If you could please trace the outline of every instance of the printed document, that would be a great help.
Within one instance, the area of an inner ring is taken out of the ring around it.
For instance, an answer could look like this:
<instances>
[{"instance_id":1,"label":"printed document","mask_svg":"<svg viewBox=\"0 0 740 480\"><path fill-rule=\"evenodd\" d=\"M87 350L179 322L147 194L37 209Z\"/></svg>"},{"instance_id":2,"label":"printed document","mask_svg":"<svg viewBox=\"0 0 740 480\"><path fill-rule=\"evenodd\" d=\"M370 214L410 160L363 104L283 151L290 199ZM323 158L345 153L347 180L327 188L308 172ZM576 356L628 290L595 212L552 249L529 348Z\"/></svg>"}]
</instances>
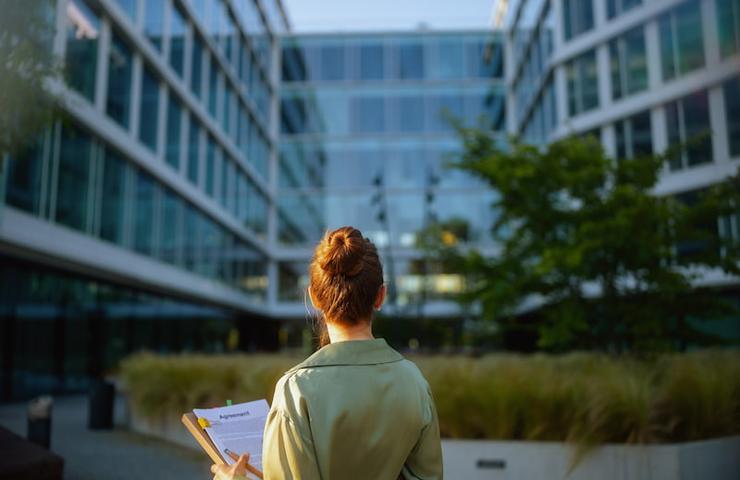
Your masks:
<instances>
[{"instance_id":1,"label":"printed document","mask_svg":"<svg viewBox=\"0 0 740 480\"><path fill-rule=\"evenodd\" d=\"M262 443L263 433L269 409L265 399L255 401L222 407L206 409L194 409L193 412L196 417L206 419L209 425L204 428L224 459L230 464L236 463L226 450L228 450L238 455L246 453L250 454L249 464L262 471Z\"/></svg>"}]
</instances>

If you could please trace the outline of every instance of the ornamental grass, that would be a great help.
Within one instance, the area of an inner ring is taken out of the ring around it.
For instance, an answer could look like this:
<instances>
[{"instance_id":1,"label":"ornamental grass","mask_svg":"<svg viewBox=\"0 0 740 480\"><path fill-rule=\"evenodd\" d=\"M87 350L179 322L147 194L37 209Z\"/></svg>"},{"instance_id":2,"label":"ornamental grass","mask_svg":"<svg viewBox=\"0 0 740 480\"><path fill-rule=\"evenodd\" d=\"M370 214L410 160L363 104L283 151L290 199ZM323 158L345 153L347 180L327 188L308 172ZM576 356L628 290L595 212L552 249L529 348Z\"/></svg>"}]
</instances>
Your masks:
<instances>
[{"instance_id":1,"label":"ornamental grass","mask_svg":"<svg viewBox=\"0 0 740 480\"><path fill-rule=\"evenodd\" d=\"M460 438L567 442L585 446L613 443L640 444L682 442L740 434L740 351L732 350L659 355L649 358L617 357L593 353L578 353L563 355L521 355L497 354L474 358L458 356L411 356L430 382L438 412L442 436L450 438ZM121 375L136 411L149 418L178 414L196 407L222 406L227 398L239 402L263 398L271 400L275 383L282 373L300 361L302 357L278 354L196 355L157 355L142 353L128 358L121 364Z\"/></svg>"}]
</instances>

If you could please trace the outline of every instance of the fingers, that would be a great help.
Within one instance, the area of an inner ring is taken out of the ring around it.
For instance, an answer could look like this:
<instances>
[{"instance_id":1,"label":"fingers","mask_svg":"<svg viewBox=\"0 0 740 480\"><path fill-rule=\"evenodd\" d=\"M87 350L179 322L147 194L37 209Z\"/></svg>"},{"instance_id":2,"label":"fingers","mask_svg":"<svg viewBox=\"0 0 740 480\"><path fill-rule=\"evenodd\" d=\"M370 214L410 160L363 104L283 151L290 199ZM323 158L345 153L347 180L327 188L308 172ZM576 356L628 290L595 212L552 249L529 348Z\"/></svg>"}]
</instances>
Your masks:
<instances>
[{"instance_id":1,"label":"fingers","mask_svg":"<svg viewBox=\"0 0 740 480\"><path fill-rule=\"evenodd\" d=\"M235 465L234 466L239 470L245 469L248 464L249 459L251 454L247 453L240 456L239 456Z\"/></svg>"}]
</instances>

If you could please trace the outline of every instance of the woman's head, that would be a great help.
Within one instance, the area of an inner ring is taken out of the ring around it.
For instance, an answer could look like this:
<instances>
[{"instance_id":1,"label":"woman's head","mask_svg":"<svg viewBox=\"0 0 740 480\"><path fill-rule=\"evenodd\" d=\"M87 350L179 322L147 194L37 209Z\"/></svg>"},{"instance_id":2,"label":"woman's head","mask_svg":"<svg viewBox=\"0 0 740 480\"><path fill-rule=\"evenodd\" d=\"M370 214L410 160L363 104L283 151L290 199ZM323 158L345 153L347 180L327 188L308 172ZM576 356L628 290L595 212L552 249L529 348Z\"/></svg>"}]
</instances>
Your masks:
<instances>
[{"instance_id":1,"label":"woman's head","mask_svg":"<svg viewBox=\"0 0 740 480\"><path fill-rule=\"evenodd\" d=\"M309 269L309 286L311 298L314 306L323 312L326 321L348 326L370 319L374 307L382 301L383 272L376 248L371 241L363 237L361 231L348 226L327 232L316 248Z\"/></svg>"}]
</instances>

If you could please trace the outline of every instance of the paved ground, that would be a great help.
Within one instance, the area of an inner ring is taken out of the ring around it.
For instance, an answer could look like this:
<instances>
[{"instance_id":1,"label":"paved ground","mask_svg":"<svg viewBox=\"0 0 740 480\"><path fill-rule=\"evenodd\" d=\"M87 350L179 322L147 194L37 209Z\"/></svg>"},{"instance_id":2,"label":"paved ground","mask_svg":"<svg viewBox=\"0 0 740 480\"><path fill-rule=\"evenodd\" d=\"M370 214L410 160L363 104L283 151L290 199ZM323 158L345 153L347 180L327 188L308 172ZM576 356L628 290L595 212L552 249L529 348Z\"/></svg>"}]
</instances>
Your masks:
<instances>
[{"instance_id":1,"label":"paved ground","mask_svg":"<svg viewBox=\"0 0 740 480\"><path fill-rule=\"evenodd\" d=\"M65 458L65 480L208 480L212 478L209 469L210 463L204 454L191 450L127 431L122 428L125 414L122 401L118 401L116 407L116 420L117 428L111 431L92 431L87 429L87 396L69 396L54 398L51 450ZM26 403L18 404L0 404L0 424L21 436L26 437Z\"/></svg>"}]
</instances>

